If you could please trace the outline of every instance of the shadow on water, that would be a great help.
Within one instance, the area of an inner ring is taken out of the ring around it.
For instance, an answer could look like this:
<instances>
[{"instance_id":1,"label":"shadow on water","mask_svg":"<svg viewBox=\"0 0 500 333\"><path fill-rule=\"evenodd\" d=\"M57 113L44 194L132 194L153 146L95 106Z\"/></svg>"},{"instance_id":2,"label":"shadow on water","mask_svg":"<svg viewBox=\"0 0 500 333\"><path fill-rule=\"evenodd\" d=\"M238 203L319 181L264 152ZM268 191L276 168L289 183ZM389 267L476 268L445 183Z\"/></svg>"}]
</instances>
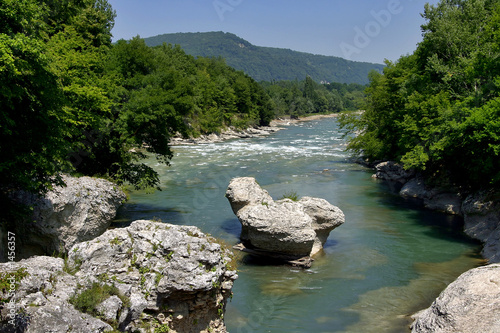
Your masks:
<instances>
[{"instance_id":1,"label":"shadow on water","mask_svg":"<svg viewBox=\"0 0 500 333\"><path fill-rule=\"evenodd\" d=\"M112 227L120 228L129 226L133 221L140 220L155 220L175 224L184 224L182 222L186 213L187 212L177 207L168 208L170 207L159 206L142 203L130 203L121 206L118 210L116 218L112 221Z\"/></svg>"},{"instance_id":2,"label":"shadow on water","mask_svg":"<svg viewBox=\"0 0 500 333\"><path fill-rule=\"evenodd\" d=\"M234 218L226 219L226 220L222 222L221 229L228 234L229 234L238 238L240 237L241 231L242 229L241 224L237 218L236 217Z\"/></svg>"},{"instance_id":3,"label":"shadow on water","mask_svg":"<svg viewBox=\"0 0 500 333\"><path fill-rule=\"evenodd\" d=\"M396 211L404 211L410 213L413 223L418 223L419 225L429 227L424 233L427 236L444 240L480 246L480 242L468 236L464 233L464 220L462 216L456 215L452 215L427 209L423 205L423 200L414 198L404 198L399 195L401 185L392 182L384 181L379 181L377 185L381 190L375 191L369 195L375 196L381 204Z\"/></svg>"}]
</instances>

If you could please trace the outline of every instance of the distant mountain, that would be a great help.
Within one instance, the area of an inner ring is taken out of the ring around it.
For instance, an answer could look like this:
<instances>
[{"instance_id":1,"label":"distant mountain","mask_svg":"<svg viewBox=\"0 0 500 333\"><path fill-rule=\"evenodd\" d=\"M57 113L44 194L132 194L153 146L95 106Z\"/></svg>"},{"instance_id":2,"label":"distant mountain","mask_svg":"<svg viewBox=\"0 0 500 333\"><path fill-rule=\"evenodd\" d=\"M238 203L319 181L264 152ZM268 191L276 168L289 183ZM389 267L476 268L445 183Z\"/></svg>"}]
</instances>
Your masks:
<instances>
[{"instance_id":1,"label":"distant mountain","mask_svg":"<svg viewBox=\"0 0 500 333\"><path fill-rule=\"evenodd\" d=\"M242 70L257 81L288 80L303 79L308 75L317 82L325 81L329 82L352 83L368 84L367 74L374 69L380 71L385 65L351 61L338 57L318 55L278 48L256 46L233 34L221 32L206 32L204 33L180 33L166 34L145 38L147 46L156 46L164 43L180 45L186 53L194 56L213 57L221 56L226 59L226 63L238 70Z\"/></svg>"}]
</instances>

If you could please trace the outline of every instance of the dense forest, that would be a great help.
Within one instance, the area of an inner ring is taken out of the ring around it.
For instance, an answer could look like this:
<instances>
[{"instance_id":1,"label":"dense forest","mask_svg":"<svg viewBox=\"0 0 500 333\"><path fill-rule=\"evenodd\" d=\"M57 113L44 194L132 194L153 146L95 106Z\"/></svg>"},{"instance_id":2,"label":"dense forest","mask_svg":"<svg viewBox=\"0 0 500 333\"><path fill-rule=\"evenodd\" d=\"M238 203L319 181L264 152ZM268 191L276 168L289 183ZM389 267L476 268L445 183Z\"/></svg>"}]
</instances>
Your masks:
<instances>
[{"instance_id":1,"label":"dense forest","mask_svg":"<svg viewBox=\"0 0 500 333\"><path fill-rule=\"evenodd\" d=\"M423 15L427 22L422 26L423 40L413 54L402 56L396 63L388 62L383 74L371 72L366 112L360 118L352 117L345 119L343 124L350 132L360 134L351 138L349 145L351 150L372 160L390 159L402 162L406 168L419 170L436 182L459 185L468 188L498 186L500 180L500 0L442 0L436 5L426 5Z\"/></svg>"},{"instance_id":2,"label":"dense forest","mask_svg":"<svg viewBox=\"0 0 500 333\"><path fill-rule=\"evenodd\" d=\"M275 117L286 115L297 117L315 113L330 113L334 112L359 110L363 107L366 97L364 91L366 86L354 83L348 84L337 83L323 84L316 83L308 75L304 81L284 81L262 82L261 83L270 98L274 111Z\"/></svg>"},{"instance_id":3,"label":"dense forest","mask_svg":"<svg viewBox=\"0 0 500 333\"><path fill-rule=\"evenodd\" d=\"M204 33L182 33L166 34L145 38L146 44L150 46L156 46L164 43L181 46L189 55L207 57L222 57L226 59L228 65L243 71L258 81L286 80L288 81L301 80L308 76L318 83L325 82L333 82L367 84L368 80L367 76L372 69L381 72L385 65L351 61L338 57L317 55L285 49L256 46L233 34L221 32L206 32Z\"/></svg>"},{"instance_id":4,"label":"dense forest","mask_svg":"<svg viewBox=\"0 0 500 333\"><path fill-rule=\"evenodd\" d=\"M320 112L333 112L357 107L364 96L364 86L353 84L338 84L322 85L305 76L303 81L259 83L243 72L228 66L222 58L207 58L188 55L178 46L167 44L149 48L140 37L111 43L111 34L115 13L106 0L21 0L1 0L0 5L0 141L0 201L4 207L13 207L8 194L20 189L35 193L45 193L54 183L62 184L61 173L106 177L120 184L131 184L137 188L159 187L158 173L140 161L148 154L154 155L160 163L168 164L172 156L168 140L174 135L192 137L220 131L227 127L244 128L267 124L276 117L286 114L296 116ZM11 219L5 213L3 219Z\"/></svg>"}]
</instances>

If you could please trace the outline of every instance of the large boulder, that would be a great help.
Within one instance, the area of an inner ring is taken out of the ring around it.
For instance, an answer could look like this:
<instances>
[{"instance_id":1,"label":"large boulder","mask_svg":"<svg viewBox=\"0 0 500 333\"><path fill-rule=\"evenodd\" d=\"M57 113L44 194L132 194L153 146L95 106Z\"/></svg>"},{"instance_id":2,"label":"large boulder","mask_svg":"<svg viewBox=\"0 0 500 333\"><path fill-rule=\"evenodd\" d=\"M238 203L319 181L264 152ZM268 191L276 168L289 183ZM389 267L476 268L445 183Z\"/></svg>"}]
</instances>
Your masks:
<instances>
[{"instance_id":1,"label":"large boulder","mask_svg":"<svg viewBox=\"0 0 500 333\"><path fill-rule=\"evenodd\" d=\"M14 294L17 307L15 321L23 324L26 332L105 332L114 329L131 332L226 332L223 317L227 300L230 295L233 282L237 277L236 272L231 269L231 252L222 247L215 239L204 234L196 227L178 226L148 221L136 221L126 228L109 230L94 240L77 244L70 250L68 260L49 257L33 257L19 262L0 264L0 277L2 281L14 275L18 277L19 285ZM83 313L78 310L83 305L89 306L83 298L79 300L76 296L94 289L113 290L98 304L91 304L93 308ZM9 324L9 308L4 305L0 327L1 332L16 332L15 327ZM10 298L9 289L0 290L0 298L6 300Z\"/></svg>"},{"instance_id":2,"label":"large boulder","mask_svg":"<svg viewBox=\"0 0 500 333\"><path fill-rule=\"evenodd\" d=\"M319 252L322 248L332 230L344 223L345 219L343 212L323 199L309 197L305 197L297 201L286 199L274 201L267 191L261 188L254 178L248 177L231 179L226 195L234 212L242 225L241 240L247 248L258 250L259 253L266 252L280 254L298 258L306 256L311 256Z\"/></svg>"},{"instance_id":3,"label":"large boulder","mask_svg":"<svg viewBox=\"0 0 500 333\"><path fill-rule=\"evenodd\" d=\"M489 191L482 191L469 195L464 201L462 205L462 209L464 216L464 230L466 234L484 243L483 256L492 263L500 262L500 203L498 199L498 195L493 190Z\"/></svg>"},{"instance_id":4,"label":"large boulder","mask_svg":"<svg viewBox=\"0 0 500 333\"><path fill-rule=\"evenodd\" d=\"M106 231L115 217L118 208L126 199L126 195L119 189L117 185L103 179L87 177L76 178L67 176L62 176L66 186L56 186L43 197L39 197L23 193L18 193L18 201L34 207L32 221L28 221L27 225L23 231L22 244L18 256L25 257L32 255L51 255L55 253L67 253L70 248L77 243L93 239Z\"/></svg>"},{"instance_id":5,"label":"large boulder","mask_svg":"<svg viewBox=\"0 0 500 333\"><path fill-rule=\"evenodd\" d=\"M492 333L500 332L500 264L494 264L487 266L481 267L467 271L445 289L429 308L418 313L412 318L416 319L412 325L412 333L450 333L454 332L473 333L477 332Z\"/></svg>"}]
</instances>

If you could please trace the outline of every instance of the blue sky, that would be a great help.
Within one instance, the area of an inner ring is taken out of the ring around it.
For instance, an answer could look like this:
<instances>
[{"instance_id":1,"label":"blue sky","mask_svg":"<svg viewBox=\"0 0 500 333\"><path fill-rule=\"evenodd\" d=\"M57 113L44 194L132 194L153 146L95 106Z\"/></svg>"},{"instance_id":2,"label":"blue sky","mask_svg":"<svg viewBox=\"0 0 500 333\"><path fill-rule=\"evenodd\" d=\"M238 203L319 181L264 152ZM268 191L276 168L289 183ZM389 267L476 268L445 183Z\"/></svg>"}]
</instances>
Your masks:
<instances>
[{"instance_id":1,"label":"blue sky","mask_svg":"<svg viewBox=\"0 0 500 333\"><path fill-rule=\"evenodd\" d=\"M422 40L420 26L424 21L420 14L424 11L424 3L436 4L439 0L308 0L132 0L108 0L116 11L117 15L113 32L114 40L131 38L135 36L148 37L165 33L221 31L233 33L255 45L284 48L311 53L343 57L351 60L381 63L386 59L397 60L400 56L414 51L417 43Z\"/></svg>"}]
</instances>

